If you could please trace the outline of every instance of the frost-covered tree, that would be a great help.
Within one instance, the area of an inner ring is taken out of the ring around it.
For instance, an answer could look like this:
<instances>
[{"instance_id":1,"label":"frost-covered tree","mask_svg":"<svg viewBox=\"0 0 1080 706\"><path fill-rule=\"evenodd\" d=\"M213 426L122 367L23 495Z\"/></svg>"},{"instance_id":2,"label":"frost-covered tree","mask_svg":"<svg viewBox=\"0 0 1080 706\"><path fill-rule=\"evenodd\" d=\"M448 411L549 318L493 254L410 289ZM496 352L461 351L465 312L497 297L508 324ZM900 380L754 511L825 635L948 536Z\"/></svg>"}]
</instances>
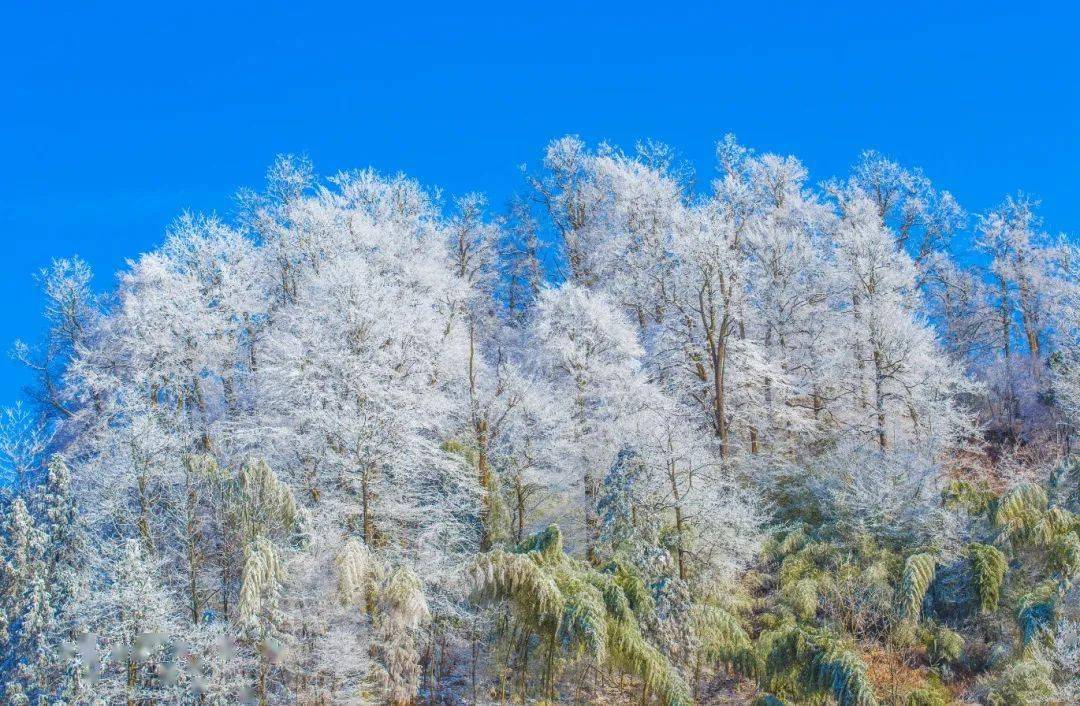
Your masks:
<instances>
[{"instance_id":1,"label":"frost-covered tree","mask_svg":"<svg viewBox=\"0 0 1080 706\"><path fill-rule=\"evenodd\" d=\"M30 482L35 480L35 475L39 474L42 457L50 441L50 435L45 424L20 402L0 412L0 466L3 472L5 486L17 492L25 490Z\"/></svg>"},{"instance_id":2,"label":"frost-covered tree","mask_svg":"<svg viewBox=\"0 0 1080 706\"><path fill-rule=\"evenodd\" d=\"M547 289L541 295L532 332L541 366L551 378L564 405L567 454L561 465L573 487L581 490L576 502L583 508L584 548L592 561L598 557L599 520L597 506L601 469L608 467L618 451L620 431L645 407L649 391L640 369L641 348L632 325L604 296L570 284L556 289Z\"/></svg>"},{"instance_id":3,"label":"frost-covered tree","mask_svg":"<svg viewBox=\"0 0 1080 706\"><path fill-rule=\"evenodd\" d=\"M963 414L955 412L954 401L965 383L959 370L939 353L931 328L919 317L914 265L898 250L891 234L881 225L872 201L859 193L853 198L842 203L843 215L837 230L837 274L843 293L845 315L842 332L851 359L844 370L850 381L845 393L849 398L847 423L859 432L873 434L881 450L897 443L897 438L919 444L951 441L950 436L963 432Z\"/></svg>"},{"instance_id":4,"label":"frost-covered tree","mask_svg":"<svg viewBox=\"0 0 1080 706\"><path fill-rule=\"evenodd\" d=\"M86 263L59 259L42 275L48 328L42 344L14 349L35 374L34 406L15 406L0 422L0 463L5 477L0 533L0 679L8 703L412 703L530 699L584 701L906 704L943 703L964 688L990 703L1015 703L1057 690L1068 700L1074 616L1068 612L1080 556L1074 450L1080 395L1076 245L1043 235L1033 200L1016 196L978 219L970 234L962 208L923 173L868 151L846 177L816 184L796 157L754 152L727 136L717 145L716 175L699 181L670 147L647 141L630 151L569 136L552 141L503 218L477 193L449 199L409 178L363 170L320 176L305 158L280 157L260 191L242 191L236 219L184 214L167 229L162 245L125 264L113 292L95 293Z\"/></svg>"},{"instance_id":5,"label":"frost-covered tree","mask_svg":"<svg viewBox=\"0 0 1080 706\"><path fill-rule=\"evenodd\" d=\"M22 498L15 498L4 510L4 522L0 529L0 557L4 558L0 566L0 631L5 679L4 690L5 698L12 704L28 704L47 687L45 668L48 658L47 632L52 616L48 583L48 565L46 559L48 535L38 527Z\"/></svg>"}]
</instances>

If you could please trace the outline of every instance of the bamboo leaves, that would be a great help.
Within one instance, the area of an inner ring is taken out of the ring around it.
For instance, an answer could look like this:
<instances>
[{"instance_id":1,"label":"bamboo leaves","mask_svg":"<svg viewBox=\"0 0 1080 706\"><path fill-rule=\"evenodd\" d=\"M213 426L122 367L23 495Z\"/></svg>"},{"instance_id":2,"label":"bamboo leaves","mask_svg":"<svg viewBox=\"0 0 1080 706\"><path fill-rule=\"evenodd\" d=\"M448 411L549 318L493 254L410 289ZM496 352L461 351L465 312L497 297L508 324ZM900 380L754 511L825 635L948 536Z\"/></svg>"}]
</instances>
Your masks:
<instances>
[{"instance_id":1,"label":"bamboo leaves","mask_svg":"<svg viewBox=\"0 0 1080 706\"><path fill-rule=\"evenodd\" d=\"M622 587L627 579L616 574L602 573L562 552L562 536L557 527L551 526L526 539L512 551L495 550L477 556L468 571L476 599L483 601L505 601L512 606L514 619L552 644L558 643L567 647L569 659L585 656L595 664L609 664L636 676L668 706L679 706L690 703L689 691L685 682L666 657L644 639L628 598ZM550 684L551 680L548 674L545 683Z\"/></svg>"},{"instance_id":2,"label":"bamboo leaves","mask_svg":"<svg viewBox=\"0 0 1080 706\"><path fill-rule=\"evenodd\" d=\"M1001 589L1006 571L1006 559L1000 550L993 546L984 544L974 543L968 546L968 554L973 576L973 586L977 599L979 610L984 613L991 612L997 608Z\"/></svg>"},{"instance_id":3,"label":"bamboo leaves","mask_svg":"<svg viewBox=\"0 0 1080 706\"><path fill-rule=\"evenodd\" d=\"M915 621L920 617L924 598L935 578L936 566L936 556L926 553L920 553L908 557L905 563L901 585L902 611L904 616Z\"/></svg>"}]
</instances>

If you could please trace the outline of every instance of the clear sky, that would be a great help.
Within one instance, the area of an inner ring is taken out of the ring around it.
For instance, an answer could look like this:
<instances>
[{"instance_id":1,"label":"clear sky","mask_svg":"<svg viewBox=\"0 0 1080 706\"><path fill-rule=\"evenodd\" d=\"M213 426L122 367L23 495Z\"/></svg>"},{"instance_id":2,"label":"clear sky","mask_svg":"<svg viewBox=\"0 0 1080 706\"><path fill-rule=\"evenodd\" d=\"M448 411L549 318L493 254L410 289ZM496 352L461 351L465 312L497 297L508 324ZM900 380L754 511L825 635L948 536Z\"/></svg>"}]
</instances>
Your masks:
<instances>
[{"instance_id":1,"label":"clear sky","mask_svg":"<svg viewBox=\"0 0 1080 706\"><path fill-rule=\"evenodd\" d=\"M5 3L0 30L0 236L1 353L18 337L32 340L41 329L33 273L57 256L80 254L96 269L99 288L111 287L124 260L158 245L169 222L185 209L230 215L237 187L258 185L275 153L307 153L322 173L363 166L407 173L452 194L479 189L498 207L521 185L518 165L537 162L548 139L569 133L626 146L648 137L674 144L706 180L711 176L713 142L729 131L757 150L797 154L816 180L843 173L863 149L874 148L924 172L974 213L992 206L1005 194L1021 189L1042 198L1048 230L1080 232L1080 79L1080 2L912 2L584 3L345 3L315 7L316 3ZM0 405L15 401L28 378L8 359L0 360Z\"/></svg>"}]
</instances>

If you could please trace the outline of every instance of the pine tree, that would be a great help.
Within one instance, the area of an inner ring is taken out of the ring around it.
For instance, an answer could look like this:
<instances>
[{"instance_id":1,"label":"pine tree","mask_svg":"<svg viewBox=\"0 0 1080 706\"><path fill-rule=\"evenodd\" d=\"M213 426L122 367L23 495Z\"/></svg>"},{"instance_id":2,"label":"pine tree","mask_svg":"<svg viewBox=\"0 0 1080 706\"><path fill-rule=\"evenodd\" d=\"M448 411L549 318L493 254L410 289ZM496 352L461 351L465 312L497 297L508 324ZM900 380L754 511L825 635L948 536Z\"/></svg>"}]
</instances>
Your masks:
<instances>
[{"instance_id":1,"label":"pine tree","mask_svg":"<svg viewBox=\"0 0 1080 706\"><path fill-rule=\"evenodd\" d=\"M47 534L38 527L21 497L16 497L6 509L3 524L0 528L0 649L2 672L6 677L5 692L12 703L27 703L46 686L47 634L52 618L52 610L47 586L48 574L46 559Z\"/></svg>"}]
</instances>

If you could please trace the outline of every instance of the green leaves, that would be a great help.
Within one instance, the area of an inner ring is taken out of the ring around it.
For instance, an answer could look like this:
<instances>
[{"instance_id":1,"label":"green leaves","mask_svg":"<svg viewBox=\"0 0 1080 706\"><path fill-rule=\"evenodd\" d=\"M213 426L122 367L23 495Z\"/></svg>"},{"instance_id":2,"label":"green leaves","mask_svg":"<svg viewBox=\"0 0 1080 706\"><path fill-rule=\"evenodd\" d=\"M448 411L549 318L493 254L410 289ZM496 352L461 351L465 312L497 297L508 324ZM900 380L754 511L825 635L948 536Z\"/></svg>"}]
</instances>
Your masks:
<instances>
[{"instance_id":1,"label":"green leaves","mask_svg":"<svg viewBox=\"0 0 1080 706\"><path fill-rule=\"evenodd\" d=\"M905 562L901 586L902 614L906 617L915 621L919 620L924 598L935 578L937 558L933 555L928 553L920 553L908 557Z\"/></svg>"},{"instance_id":2,"label":"green leaves","mask_svg":"<svg viewBox=\"0 0 1080 706\"><path fill-rule=\"evenodd\" d=\"M497 550L476 556L470 571L473 587L479 597L491 600L508 600L516 606L518 618L538 627L558 620L563 613L565 600L553 576L529 556Z\"/></svg>"},{"instance_id":3,"label":"green leaves","mask_svg":"<svg viewBox=\"0 0 1080 706\"><path fill-rule=\"evenodd\" d=\"M383 570L380 562L371 554L366 545L356 539L349 539L335 559L338 575L338 598L343 605L363 606L365 595L378 580Z\"/></svg>"},{"instance_id":4,"label":"green leaves","mask_svg":"<svg viewBox=\"0 0 1080 706\"><path fill-rule=\"evenodd\" d=\"M689 687L663 654L643 638L635 623L619 622L609 628L609 652L612 663L630 673L637 675L650 690L656 693L665 706L689 706L692 702Z\"/></svg>"},{"instance_id":5,"label":"green leaves","mask_svg":"<svg viewBox=\"0 0 1080 706\"><path fill-rule=\"evenodd\" d=\"M951 664L959 661L963 652L964 640L960 634L942 625L935 625L920 632L920 640L926 648L928 654L933 662Z\"/></svg>"},{"instance_id":6,"label":"green leaves","mask_svg":"<svg viewBox=\"0 0 1080 706\"><path fill-rule=\"evenodd\" d=\"M1043 703L1053 694L1054 688L1051 678L1051 669L1045 660L1030 655L1011 663L1000 675L990 681L985 700L991 706L1018 706Z\"/></svg>"},{"instance_id":7,"label":"green leaves","mask_svg":"<svg viewBox=\"0 0 1080 706\"><path fill-rule=\"evenodd\" d=\"M810 540L804 529L800 527L786 534L783 539L779 541L776 547L776 553L778 557L783 557L798 551L807 544Z\"/></svg>"},{"instance_id":8,"label":"green leaves","mask_svg":"<svg viewBox=\"0 0 1080 706\"><path fill-rule=\"evenodd\" d=\"M607 661L608 629L608 614L601 591L575 576L564 580L562 588L565 599L560 631L565 640L584 650L592 660L599 664Z\"/></svg>"},{"instance_id":9,"label":"green leaves","mask_svg":"<svg viewBox=\"0 0 1080 706\"><path fill-rule=\"evenodd\" d=\"M561 533L557 525L551 525L544 530L529 536L520 543L515 549L515 553L524 553L535 552L546 562L559 562L563 557L563 542Z\"/></svg>"},{"instance_id":10,"label":"green leaves","mask_svg":"<svg viewBox=\"0 0 1080 706\"><path fill-rule=\"evenodd\" d=\"M280 529L292 532L301 531L306 520L302 507L298 504L290 486L278 479L265 461L256 460L245 464L241 467L238 478L239 494L237 511L243 529L249 533L253 538Z\"/></svg>"},{"instance_id":11,"label":"green leaves","mask_svg":"<svg viewBox=\"0 0 1080 706\"><path fill-rule=\"evenodd\" d=\"M1038 538L1035 531L1047 510L1048 500L1045 491L1039 486L1029 483L1025 483L1012 488L998 499L992 515L992 524L999 531L1001 539L1014 543L1024 543Z\"/></svg>"},{"instance_id":12,"label":"green leaves","mask_svg":"<svg viewBox=\"0 0 1080 706\"><path fill-rule=\"evenodd\" d=\"M995 494L983 485L977 485L969 481L958 479L952 479L942 492L942 499L945 507L952 508L959 507L964 509L972 515L981 515L989 510L995 498Z\"/></svg>"},{"instance_id":13,"label":"green leaves","mask_svg":"<svg viewBox=\"0 0 1080 706\"><path fill-rule=\"evenodd\" d=\"M816 687L831 694L840 706L873 706L877 701L866 675L866 666L853 650L835 642L828 645L814 655L811 669Z\"/></svg>"},{"instance_id":14,"label":"green leaves","mask_svg":"<svg viewBox=\"0 0 1080 706\"><path fill-rule=\"evenodd\" d=\"M1020 600L1017 615L1017 620L1022 632L1024 644L1028 645L1040 638L1048 636L1055 618L1056 602L1058 595L1058 583L1052 580L1043 582L1024 595Z\"/></svg>"},{"instance_id":15,"label":"green leaves","mask_svg":"<svg viewBox=\"0 0 1080 706\"><path fill-rule=\"evenodd\" d=\"M272 603L280 589L284 574L273 543L264 537L259 537L247 547L243 569L238 608L238 618L241 623L257 623L267 603Z\"/></svg>"},{"instance_id":16,"label":"green leaves","mask_svg":"<svg viewBox=\"0 0 1080 706\"><path fill-rule=\"evenodd\" d=\"M1058 574L1063 581L1070 582L1080 571L1080 533L1073 531L1062 535L1055 539L1049 550L1048 556L1050 569Z\"/></svg>"},{"instance_id":17,"label":"green leaves","mask_svg":"<svg viewBox=\"0 0 1080 706\"><path fill-rule=\"evenodd\" d=\"M810 621L815 617L818 606L818 583L815 579L804 578L786 585L780 590L779 603L790 611L799 621Z\"/></svg>"},{"instance_id":18,"label":"green leaves","mask_svg":"<svg viewBox=\"0 0 1080 706\"><path fill-rule=\"evenodd\" d=\"M476 556L469 571L476 597L485 600L504 600L512 605L514 617L553 644L557 641L570 649L570 658L586 655L597 664L609 664L637 676L667 706L683 706L691 703L689 688L669 660L643 637L634 612L652 604L634 590L629 597L624 587L644 590L625 567L612 566L613 572L603 573L565 554L559 529L554 525L526 539L512 551L495 550Z\"/></svg>"},{"instance_id":19,"label":"green leaves","mask_svg":"<svg viewBox=\"0 0 1080 706\"><path fill-rule=\"evenodd\" d=\"M752 677L759 673L763 666L754 651L752 642L736 618L728 612L716 606L696 605L693 611L693 623L696 635L701 644L701 653L706 661L725 665L748 677Z\"/></svg>"},{"instance_id":20,"label":"green leaves","mask_svg":"<svg viewBox=\"0 0 1080 706\"><path fill-rule=\"evenodd\" d=\"M851 644L838 639L824 629L806 628L788 622L777 630L762 636L762 646L766 650L767 682L771 688L798 691L793 696L820 694L830 696L841 706L876 706L877 700L866 672L866 666ZM793 674L798 678L794 683L784 678Z\"/></svg>"},{"instance_id":21,"label":"green leaves","mask_svg":"<svg viewBox=\"0 0 1080 706\"><path fill-rule=\"evenodd\" d=\"M976 543L968 545L968 554L973 574L973 588L976 594L980 611L984 613L993 612L997 607L1006 570L1006 559L1000 550L993 546Z\"/></svg>"}]
</instances>

